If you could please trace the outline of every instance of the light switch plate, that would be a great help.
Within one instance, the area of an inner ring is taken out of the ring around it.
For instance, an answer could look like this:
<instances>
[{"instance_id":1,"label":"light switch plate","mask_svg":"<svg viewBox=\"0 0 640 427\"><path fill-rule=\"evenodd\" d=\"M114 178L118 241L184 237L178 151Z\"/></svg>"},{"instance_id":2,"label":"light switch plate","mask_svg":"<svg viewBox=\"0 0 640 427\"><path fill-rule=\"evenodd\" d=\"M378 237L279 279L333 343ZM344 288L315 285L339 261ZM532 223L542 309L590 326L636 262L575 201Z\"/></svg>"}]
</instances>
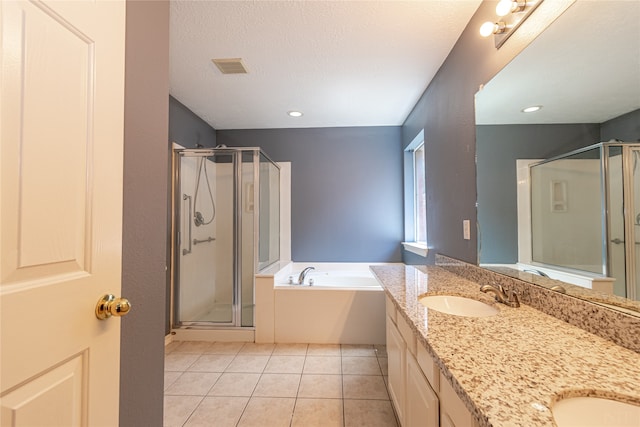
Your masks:
<instances>
[{"instance_id":1,"label":"light switch plate","mask_svg":"<svg viewBox=\"0 0 640 427\"><path fill-rule=\"evenodd\" d=\"M470 240L470 220L463 220L463 238L466 240Z\"/></svg>"}]
</instances>

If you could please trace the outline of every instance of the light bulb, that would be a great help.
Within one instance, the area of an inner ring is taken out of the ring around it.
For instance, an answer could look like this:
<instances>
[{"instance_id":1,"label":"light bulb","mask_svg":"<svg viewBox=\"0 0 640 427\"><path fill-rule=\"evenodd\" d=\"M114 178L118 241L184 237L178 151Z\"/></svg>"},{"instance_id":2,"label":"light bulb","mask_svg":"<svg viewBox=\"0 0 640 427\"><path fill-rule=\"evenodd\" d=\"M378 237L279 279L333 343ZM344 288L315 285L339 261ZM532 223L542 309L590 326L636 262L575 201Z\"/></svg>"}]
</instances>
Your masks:
<instances>
[{"instance_id":1,"label":"light bulb","mask_svg":"<svg viewBox=\"0 0 640 427\"><path fill-rule=\"evenodd\" d=\"M488 21L484 23L483 23L480 28L480 35L483 37L487 37L494 33L496 28L496 24L492 22Z\"/></svg>"},{"instance_id":2,"label":"light bulb","mask_svg":"<svg viewBox=\"0 0 640 427\"><path fill-rule=\"evenodd\" d=\"M288 111L287 114L292 117L299 117L303 116L303 113L299 111Z\"/></svg>"},{"instance_id":3,"label":"light bulb","mask_svg":"<svg viewBox=\"0 0 640 427\"><path fill-rule=\"evenodd\" d=\"M514 4L515 2L517 7L517 3L512 0L502 0L497 4L496 9L496 14L501 17L505 16L512 12L514 9Z\"/></svg>"}]
</instances>

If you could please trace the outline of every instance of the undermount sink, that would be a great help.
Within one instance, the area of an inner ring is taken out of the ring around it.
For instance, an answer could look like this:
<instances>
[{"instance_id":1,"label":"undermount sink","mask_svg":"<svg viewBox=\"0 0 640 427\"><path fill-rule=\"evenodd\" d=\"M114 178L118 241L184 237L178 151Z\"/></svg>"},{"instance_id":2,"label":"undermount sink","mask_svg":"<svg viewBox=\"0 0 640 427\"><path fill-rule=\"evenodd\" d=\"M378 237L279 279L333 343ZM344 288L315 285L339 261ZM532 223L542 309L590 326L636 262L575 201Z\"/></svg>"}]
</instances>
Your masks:
<instances>
[{"instance_id":1,"label":"undermount sink","mask_svg":"<svg viewBox=\"0 0 640 427\"><path fill-rule=\"evenodd\" d=\"M432 295L430 296L425 296L419 299L420 303L426 307L443 313L460 316L473 317L486 317L498 314L499 310L491 305L469 298L457 296L445 295Z\"/></svg>"},{"instance_id":2,"label":"undermount sink","mask_svg":"<svg viewBox=\"0 0 640 427\"><path fill-rule=\"evenodd\" d=\"M624 402L596 397L574 397L560 400L553 405L551 409L553 416L558 427L571 427L578 426L582 427L611 426L622 427L627 426L640 427L640 406Z\"/></svg>"}]
</instances>

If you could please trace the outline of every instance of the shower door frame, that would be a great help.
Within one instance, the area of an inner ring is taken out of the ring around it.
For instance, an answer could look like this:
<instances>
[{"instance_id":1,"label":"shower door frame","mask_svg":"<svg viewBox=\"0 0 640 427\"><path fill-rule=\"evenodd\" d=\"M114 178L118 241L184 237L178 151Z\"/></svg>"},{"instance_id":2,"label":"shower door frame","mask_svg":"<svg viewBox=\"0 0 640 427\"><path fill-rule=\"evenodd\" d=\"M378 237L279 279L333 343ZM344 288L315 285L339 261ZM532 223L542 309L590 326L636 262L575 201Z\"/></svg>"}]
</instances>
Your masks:
<instances>
[{"instance_id":1,"label":"shower door frame","mask_svg":"<svg viewBox=\"0 0 640 427\"><path fill-rule=\"evenodd\" d=\"M242 205L242 153L247 152L253 152L253 201L253 221L252 288L253 299L250 304L255 304L255 273L258 265L259 207L259 171L261 150L257 147L221 147L217 148L173 148L173 169L172 186L173 190L172 229L173 248L172 265L172 305L170 319L171 329L188 328L229 328L254 329L256 325L248 326L242 326L242 311L243 307L242 294L242 229L241 225ZM232 314L230 322L197 321L181 321L180 316L180 298L179 294L181 245L180 226L183 220L183 213L181 207L182 196L181 185L181 163L184 153L196 154L206 158L218 154L230 155L232 159L233 193L233 252ZM272 163L277 166L269 157L262 153Z\"/></svg>"},{"instance_id":2,"label":"shower door frame","mask_svg":"<svg viewBox=\"0 0 640 427\"><path fill-rule=\"evenodd\" d=\"M602 164L602 179L604 186L604 198L603 205L605 209L605 234L607 276L613 277L613 251L610 246L613 242L611 232L612 228L611 221L613 210L611 203L610 168L610 160L609 147L621 147L622 163L622 187L624 242L624 268L625 290L626 294L622 297L636 301L638 297L636 290L638 281L637 274L638 266L636 260L638 251L637 246L638 232L637 234L634 226L638 225L635 220L636 202L634 192L634 180L633 173L634 169L633 158L633 152L640 151L640 144L633 142L603 142L595 145L600 145Z\"/></svg>"},{"instance_id":3,"label":"shower door frame","mask_svg":"<svg viewBox=\"0 0 640 427\"><path fill-rule=\"evenodd\" d=\"M626 298L633 300L638 300L637 289L637 271L638 267L636 264L637 256L638 234L635 227L639 225L636 219L636 203L640 201L635 200L634 165L634 161L633 156L634 152L640 152L640 144L628 143L626 144L621 144L623 153L623 189L624 205L625 241L629 243L629 249L625 248L625 272Z\"/></svg>"},{"instance_id":4,"label":"shower door frame","mask_svg":"<svg viewBox=\"0 0 640 427\"><path fill-rule=\"evenodd\" d=\"M637 300L639 296L636 289L638 279L636 276L639 266L636 265L636 254L638 250L635 243L640 234L635 232L635 224L634 215L635 203L640 201L636 201L633 192L634 187L633 176L633 161L632 156L634 151L640 151L640 143L618 141L614 142L602 142L581 148L547 159L529 164L529 177L533 167L565 158L591 150L598 149L600 153L600 174L602 221L602 276L611 277L613 268L612 251L610 246L612 242L611 229L611 218L612 210L611 201L610 164L609 147L622 147L622 172L623 180L622 185L624 213L623 217L624 235L624 242L634 242L625 244L624 253L626 298ZM553 268L563 271L580 273L582 271L556 265L548 264L531 259L531 264Z\"/></svg>"},{"instance_id":5,"label":"shower door frame","mask_svg":"<svg viewBox=\"0 0 640 427\"><path fill-rule=\"evenodd\" d=\"M579 274L586 271L560 265L552 264L534 260L534 243L532 226L533 216L533 210L532 171L534 167L550 163L592 150L598 150L600 158L600 197L601 219L600 224L602 235L600 262L601 269L599 273L589 272L589 273L607 276L610 274L611 268L608 243L610 240L609 214L610 210L609 202L608 153L605 149L606 143L601 142L599 143L576 149L563 154L539 161L534 161L527 165L529 178L529 202L530 218L529 227L531 259L527 261L536 266L546 267L566 272Z\"/></svg>"},{"instance_id":6,"label":"shower door frame","mask_svg":"<svg viewBox=\"0 0 640 427\"><path fill-rule=\"evenodd\" d=\"M171 300L170 321L171 329L179 329L183 328L192 329L207 328L240 329L249 329L253 327L242 327L242 288L239 274L242 270L242 262L240 258L242 250L239 210L242 201L238 195L239 188L238 181L242 174L241 155L242 150L219 148L173 148L173 178L172 183L173 187L172 232L173 243ZM227 322L201 321L182 321L180 317L180 296L179 291L180 287L181 251L181 241L185 238L180 235L181 225L184 219L181 207L182 199L181 171L183 158L185 153L197 154L193 157L204 157L205 161L209 157L224 153L231 156L231 172L233 184L232 188L233 212L233 230L232 267L231 265L232 283L231 320Z\"/></svg>"}]
</instances>

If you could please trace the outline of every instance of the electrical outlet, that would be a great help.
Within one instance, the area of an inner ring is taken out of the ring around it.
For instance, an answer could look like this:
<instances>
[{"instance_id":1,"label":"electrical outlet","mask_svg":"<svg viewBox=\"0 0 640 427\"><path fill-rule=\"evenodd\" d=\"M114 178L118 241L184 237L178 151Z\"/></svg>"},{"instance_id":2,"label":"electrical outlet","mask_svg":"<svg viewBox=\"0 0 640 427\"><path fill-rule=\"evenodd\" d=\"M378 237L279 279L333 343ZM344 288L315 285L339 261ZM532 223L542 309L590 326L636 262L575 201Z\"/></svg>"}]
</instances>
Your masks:
<instances>
[{"instance_id":1,"label":"electrical outlet","mask_svg":"<svg viewBox=\"0 0 640 427\"><path fill-rule=\"evenodd\" d=\"M470 220L463 220L463 238L466 240L470 240Z\"/></svg>"}]
</instances>

